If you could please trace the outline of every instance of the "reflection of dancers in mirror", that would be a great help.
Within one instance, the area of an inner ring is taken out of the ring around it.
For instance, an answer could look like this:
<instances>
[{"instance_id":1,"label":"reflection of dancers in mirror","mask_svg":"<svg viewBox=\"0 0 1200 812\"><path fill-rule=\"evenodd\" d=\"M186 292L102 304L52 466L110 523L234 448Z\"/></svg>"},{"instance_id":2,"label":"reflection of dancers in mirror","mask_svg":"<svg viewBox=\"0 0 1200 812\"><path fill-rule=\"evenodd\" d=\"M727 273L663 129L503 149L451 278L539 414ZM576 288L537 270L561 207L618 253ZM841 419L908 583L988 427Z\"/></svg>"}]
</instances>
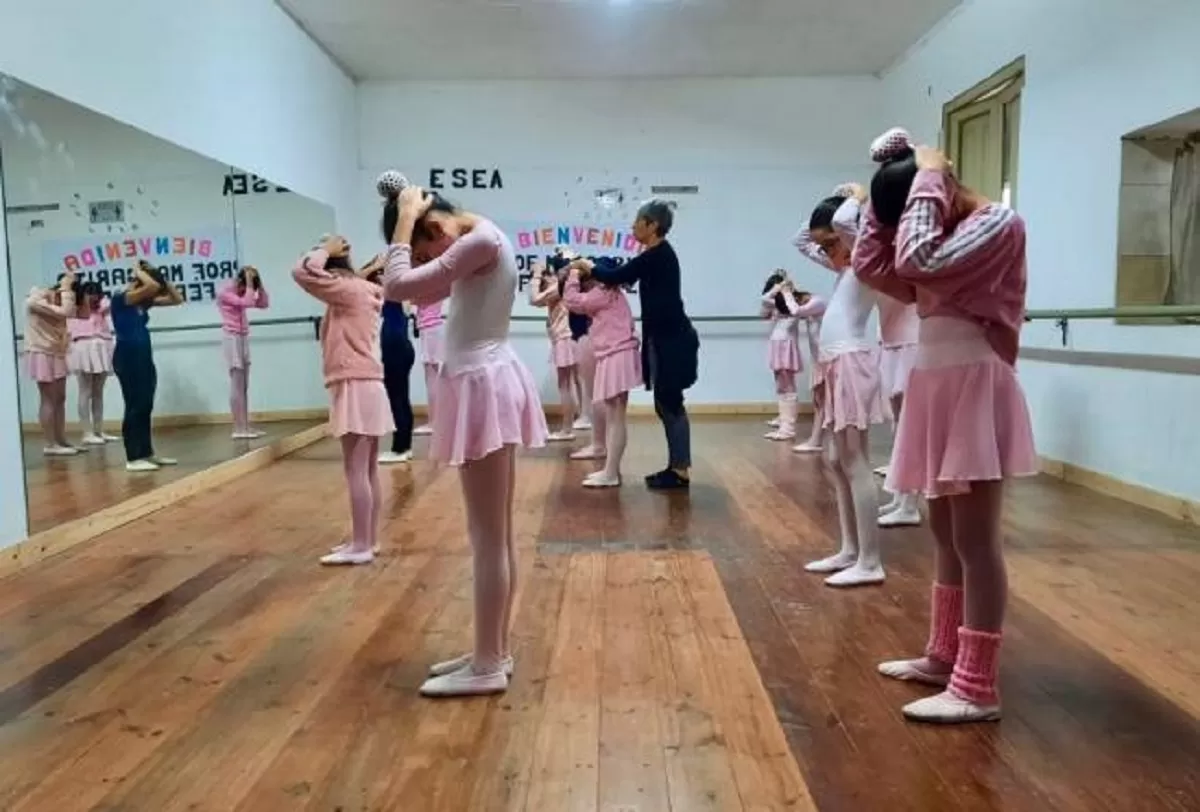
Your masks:
<instances>
[{"instance_id":1,"label":"reflection of dancers in mirror","mask_svg":"<svg viewBox=\"0 0 1200 812\"><path fill-rule=\"evenodd\" d=\"M548 440L552 442L569 442L575 439L573 424L577 412L573 390L577 373L575 351L575 343L572 339L567 306L563 300L563 287L566 279L561 279L543 264L534 268L534 275L530 282L530 305L547 309L546 326L551 345L550 359L555 371L562 413L559 431L550 434Z\"/></svg>"},{"instance_id":2,"label":"reflection of dancers in mirror","mask_svg":"<svg viewBox=\"0 0 1200 812\"><path fill-rule=\"evenodd\" d=\"M874 143L871 154L881 165L872 182L871 200L854 257L854 272L870 285L904 302L917 302L920 318L917 361L909 379L887 485L895 492L923 492L928 500L930 523L936 543L930 634L924 657L881 663L879 671L890 678L930 684L947 690L904 707L906 717L935 724L997 720L1001 714L997 680L1007 589L1001 525L1003 479L1036 474L1038 469L1027 405L1014 369L1024 314L1026 282L1025 224L1018 214L959 184L948 161L936 148L914 147L904 130L891 130Z\"/></svg>"},{"instance_id":3,"label":"reflection of dancers in mirror","mask_svg":"<svg viewBox=\"0 0 1200 812\"><path fill-rule=\"evenodd\" d=\"M244 266L238 273L237 278L220 289L217 296L217 305L222 320L224 354L230 378L230 401L234 427L232 438L236 440L250 440L262 437L266 434L251 427L248 397L251 356L250 351L248 309L265 309L269 307L269 296L258 271L252 266Z\"/></svg>"},{"instance_id":4,"label":"reflection of dancers in mirror","mask_svg":"<svg viewBox=\"0 0 1200 812\"><path fill-rule=\"evenodd\" d=\"M390 243L384 286L388 299L431 303L450 295L445 360L434 383L437 406L430 450L432 458L459 467L473 556L474 642L473 652L435 665L420 691L426 696L447 697L505 692L513 666L510 636L517 575L517 551L512 533L517 447L543 446L547 435L545 417L533 378L512 349L507 336L518 283L517 259L505 234L483 217L460 210L437 195L426 196L421 188L410 187L401 192L384 189L388 196L382 227Z\"/></svg>"},{"instance_id":5,"label":"reflection of dancers in mirror","mask_svg":"<svg viewBox=\"0 0 1200 812\"><path fill-rule=\"evenodd\" d=\"M880 365L883 393L889 402L894 425L899 426L905 390L917 355L919 321L916 305L899 301L886 294L879 299L879 316L882 351ZM895 527L918 526L921 522L918 494L897 492L890 503L880 507L879 527ZM886 478L888 468L884 467L875 471Z\"/></svg>"},{"instance_id":6,"label":"reflection of dancers in mirror","mask_svg":"<svg viewBox=\"0 0 1200 812\"><path fill-rule=\"evenodd\" d=\"M858 226L860 207L866 196L861 186L847 184L819 204L793 243L805 256L839 274L836 286L823 317L819 342L820 362L824 379L824 424L833 436L829 444L829 461L833 472L841 538L840 550L834 555L805 566L809 572L830 574L824 582L832 587L850 587L882 583L885 577L878 541L878 495L868 456L868 434L870 426L885 421L880 387L877 344L866 336L867 323L878 296L862 284L853 273L847 273Z\"/></svg>"},{"instance_id":7,"label":"reflection of dancers in mirror","mask_svg":"<svg viewBox=\"0 0 1200 812\"><path fill-rule=\"evenodd\" d=\"M413 457L414 418L410 393L410 377L416 358L416 352L409 335L410 317L405 303L385 300L382 305L381 348L385 387L395 428L390 450L379 452L378 459L380 464L390 465L410 462ZM361 276L381 286L384 270L384 256L380 255L375 257L360 272Z\"/></svg>"},{"instance_id":8,"label":"reflection of dancers in mirror","mask_svg":"<svg viewBox=\"0 0 1200 812\"><path fill-rule=\"evenodd\" d=\"M68 319L75 314L76 290L76 278L73 273L59 276L57 287L51 288L32 288L26 303L27 320L25 340L25 354L29 377L37 384L39 393L39 420L45 439L43 454L47 456L75 456L80 450L67 441L65 425L67 363L69 344Z\"/></svg>"},{"instance_id":9,"label":"reflection of dancers in mirror","mask_svg":"<svg viewBox=\"0 0 1200 812\"><path fill-rule=\"evenodd\" d=\"M821 366L819 362L819 336L822 319L828 303L822 298L812 294L800 307L797 315L804 323L810 361L810 393L813 409L813 422L809 439L792 447L793 452L803 454L821 453L824 449L824 400L825 384Z\"/></svg>"},{"instance_id":10,"label":"reflection of dancers in mirror","mask_svg":"<svg viewBox=\"0 0 1200 812\"><path fill-rule=\"evenodd\" d=\"M625 294L621 287L605 285L584 279L592 264L587 260L577 260L572 263L564 294L566 306L574 312L582 313L592 318L589 334L596 359L594 382L594 409L604 413L606 461L604 468L585 478L583 486L593 488L620 487L620 467L627 441L627 415L628 393L642 383L640 345L632 312Z\"/></svg>"},{"instance_id":11,"label":"reflection of dancers in mirror","mask_svg":"<svg viewBox=\"0 0 1200 812\"><path fill-rule=\"evenodd\" d=\"M331 399L329 423L331 434L339 439L351 508L352 536L319 560L326 566L371 564L378 548L378 530L383 494L378 478L378 440L394 430L385 386L380 344L380 325L383 296L379 286L356 274L350 262L348 242L340 236L330 236L301 259L292 276L302 289L325 304L327 309L320 325L324 380Z\"/></svg>"},{"instance_id":12,"label":"reflection of dancers in mirror","mask_svg":"<svg viewBox=\"0 0 1200 812\"><path fill-rule=\"evenodd\" d=\"M416 311L416 322L421 360L426 387L427 409L426 423L413 431L416 436L427 436L431 434L434 420L435 400L434 384L444 357L444 339L443 334L445 319L443 312L443 299L418 305Z\"/></svg>"},{"instance_id":13,"label":"reflection of dancers in mirror","mask_svg":"<svg viewBox=\"0 0 1200 812\"><path fill-rule=\"evenodd\" d=\"M772 321L772 329L768 342L768 366L773 375L778 403L778 417L771 422L774 430L764 436L776 442L794 439L798 410L796 376L802 369L798 343L799 304L794 287L782 269L772 273L765 283L761 300L761 315Z\"/></svg>"},{"instance_id":14,"label":"reflection of dancers in mirror","mask_svg":"<svg viewBox=\"0 0 1200 812\"><path fill-rule=\"evenodd\" d=\"M149 310L153 307L179 306L185 300L159 269L140 259L126 288L112 296L110 312L115 340L113 366L120 385L124 402L124 415L122 423L122 438L127 458L126 469L131 472L153 472L164 466L176 465L176 460L154 454L152 439L152 416L157 386L157 370L154 362L151 337L148 326Z\"/></svg>"},{"instance_id":15,"label":"reflection of dancers in mirror","mask_svg":"<svg viewBox=\"0 0 1200 812\"><path fill-rule=\"evenodd\" d=\"M87 281L80 288L80 296L74 316L67 321L71 343L67 359L69 371L75 375L78 386L78 412L80 425L84 433L82 443L86 446L98 446L120 439L103 431L104 408L104 390L107 379L112 373L113 337L109 315L110 302L99 284Z\"/></svg>"}]
</instances>

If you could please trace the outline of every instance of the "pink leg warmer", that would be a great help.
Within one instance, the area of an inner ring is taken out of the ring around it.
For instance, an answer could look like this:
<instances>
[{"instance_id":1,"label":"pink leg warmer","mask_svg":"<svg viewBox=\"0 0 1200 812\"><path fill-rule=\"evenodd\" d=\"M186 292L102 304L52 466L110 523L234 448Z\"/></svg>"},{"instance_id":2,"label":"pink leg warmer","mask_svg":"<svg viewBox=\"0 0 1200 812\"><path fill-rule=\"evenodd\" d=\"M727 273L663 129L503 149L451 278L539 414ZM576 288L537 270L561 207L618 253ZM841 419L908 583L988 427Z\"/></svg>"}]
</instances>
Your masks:
<instances>
[{"instance_id":1,"label":"pink leg warmer","mask_svg":"<svg viewBox=\"0 0 1200 812\"><path fill-rule=\"evenodd\" d=\"M1000 645L1002 641L1002 634L985 632L962 627L959 631L959 648L949 687L950 693L978 705L995 705L999 703L997 684Z\"/></svg>"},{"instance_id":2,"label":"pink leg warmer","mask_svg":"<svg viewBox=\"0 0 1200 812\"><path fill-rule=\"evenodd\" d=\"M512 558L509 548L511 475L513 471L514 446L507 446L481 459L468 461L459 470L465 500L469 533L473 551L474 625L475 642L472 662L475 673L493 673L499 670L504 656L505 625L511 612Z\"/></svg>"},{"instance_id":3,"label":"pink leg warmer","mask_svg":"<svg viewBox=\"0 0 1200 812\"><path fill-rule=\"evenodd\" d=\"M925 650L926 657L948 666L955 665L959 649L959 628L962 622L963 612L963 592L961 588L934 582L932 590L932 602L929 640Z\"/></svg>"}]
</instances>

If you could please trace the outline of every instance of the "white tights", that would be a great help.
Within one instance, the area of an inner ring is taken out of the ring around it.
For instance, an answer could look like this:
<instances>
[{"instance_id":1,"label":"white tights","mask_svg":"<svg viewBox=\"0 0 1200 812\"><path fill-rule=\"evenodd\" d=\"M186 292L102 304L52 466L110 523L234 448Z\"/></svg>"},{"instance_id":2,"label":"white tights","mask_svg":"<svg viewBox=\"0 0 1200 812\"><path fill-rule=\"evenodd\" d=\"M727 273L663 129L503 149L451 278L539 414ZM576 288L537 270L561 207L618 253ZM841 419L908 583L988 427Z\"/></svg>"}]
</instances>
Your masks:
<instances>
[{"instance_id":1,"label":"white tights","mask_svg":"<svg viewBox=\"0 0 1200 812\"><path fill-rule=\"evenodd\" d=\"M86 433L89 427L92 434L101 436L103 428L104 404L104 390L107 377L107 373L87 373L81 372L77 374L78 394L78 414L81 427Z\"/></svg>"},{"instance_id":2,"label":"white tights","mask_svg":"<svg viewBox=\"0 0 1200 812\"><path fill-rule=\"evenodd\" d=\"M839 556L849 559L856 559L859 567L870 569L879 567L881 563L877 526L878 506L877 490L867 453L867 431L852 427L835 433L829 447L829 460L833 473L841 536L841 549Z\"/></svg>"},{"instance_id":3,"label":"white tights","mask_svg":"<svg viewBox=\"0 0 1200 812\"><path fill-rule=\"evenodd\" d=\"M599 432L603 427L607 453L605 465L603 470L606 478L614 480L619 479L621 462L627 445L627 413L628 393L623 393L605 401L600 408L594 410L599 418L599 423L595 431Z\"/></svg>"}]
</instances>

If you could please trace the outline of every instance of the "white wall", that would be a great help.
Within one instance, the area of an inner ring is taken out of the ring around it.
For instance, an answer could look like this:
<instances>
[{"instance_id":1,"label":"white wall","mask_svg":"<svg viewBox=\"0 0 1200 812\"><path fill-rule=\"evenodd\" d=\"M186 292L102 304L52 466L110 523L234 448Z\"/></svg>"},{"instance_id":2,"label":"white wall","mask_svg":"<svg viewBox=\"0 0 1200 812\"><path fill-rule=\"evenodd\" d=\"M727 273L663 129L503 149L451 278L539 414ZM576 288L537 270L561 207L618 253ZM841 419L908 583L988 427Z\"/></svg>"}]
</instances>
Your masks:
<instances>
[{"instance_id":1,"label":"white wall","mask_svg":"<svg viewBox=\"0 0 1200 812\"><path fill-rule=\"evenodd\" d=\"M699 185L699 195L681 197L672 239L683 263L685 296L691 315L754 315L763 282L772 268L782 265L792 269L800 283L824 294L832 288L832 276L798 256L787 240L816 203L840 181L867 178L866 144L883 127L878 79L862 78L757 80L670 80L615 82L519 82L365 83L358 92L361 174L358 216L350 236L360 248L379 245L379 202L372 190L375 176L385 168L399 168L417 183L426 183L432 167L499 168L504 182L503 190L447 190L448 197L500 222L540 220L595 222L602 216L590 196L597 187L620 186L632 198L616 217L622 223L651 185ZM702 325L701 380L689 394L696 403L762 402L773 399L772 381L765 367L765 325ZM549 403L555 400L544 332L539 325L515 325L515 347L541 382Z\"/></svg>"},{"instance_id":2,"label":"white wall","mask_svg":"<svg viewBox=\"0 0 1200 812\"><path fill-rule=\"evenodd\" d=\"M1112 307L1115 299L1122 135L1200 106L1200 4L1192 0L1054 0L971 0L884 78L888 118L930 142L938 137L943 103L1019 56L1026 56L1027 74L1021 109L1019 206L1029 225L1029 308ZM1160 490L1200 500L1200 435L1194 411L1200 400L1200 378L1023 362L1020 373L1030 401L1040 453ZM1079 350L1195 356L1200 353L1200 328L1176 326L1121 326L1101 321L1072 323L1070 347ZM1034 323L1022 339L1027 346L1062 347L1053 324Z\"/></svg>"}]
</instances>

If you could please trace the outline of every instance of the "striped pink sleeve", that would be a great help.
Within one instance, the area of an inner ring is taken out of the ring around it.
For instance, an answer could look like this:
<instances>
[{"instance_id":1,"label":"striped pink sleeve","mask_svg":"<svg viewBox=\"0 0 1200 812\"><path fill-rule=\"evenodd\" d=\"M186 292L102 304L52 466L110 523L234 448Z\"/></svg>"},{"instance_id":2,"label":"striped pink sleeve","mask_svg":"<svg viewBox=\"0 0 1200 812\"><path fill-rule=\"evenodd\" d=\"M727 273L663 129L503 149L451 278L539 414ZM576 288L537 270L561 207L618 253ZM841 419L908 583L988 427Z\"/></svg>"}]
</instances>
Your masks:
<instances>
[{"instance_id":1,"label":"striped pink sleeve","mask_svg":"<svg viewBox=\"0 0 1200 812\"><path fill-rule=\"evenodd\" d=\"M915 287L898 276L895 264L895 230L884 226L878 222L872 206L868 206L862 221L862 227L852 255L852 267L857 278L865 285L889 297L908 304L916 301Z\"/></svg>"},{"instance_id":2,"label":"striped pink sleeve","mask_svg":"<svg viewBox=\"0 0 1200 812\"><path fill-rule=\"evenodd\" d=\"M916 277L934 274L946 275L977 267L977 255L989 250L996 240L1003 238L1016 216L1011 210L997 205L989 206L968 217L949 233L947 227L954 197L954 181L946 173L921 170L917 175L909 195L909 200L898 229L896 241L896 271L902 276Z\"/></svg>"}]
</instances>

